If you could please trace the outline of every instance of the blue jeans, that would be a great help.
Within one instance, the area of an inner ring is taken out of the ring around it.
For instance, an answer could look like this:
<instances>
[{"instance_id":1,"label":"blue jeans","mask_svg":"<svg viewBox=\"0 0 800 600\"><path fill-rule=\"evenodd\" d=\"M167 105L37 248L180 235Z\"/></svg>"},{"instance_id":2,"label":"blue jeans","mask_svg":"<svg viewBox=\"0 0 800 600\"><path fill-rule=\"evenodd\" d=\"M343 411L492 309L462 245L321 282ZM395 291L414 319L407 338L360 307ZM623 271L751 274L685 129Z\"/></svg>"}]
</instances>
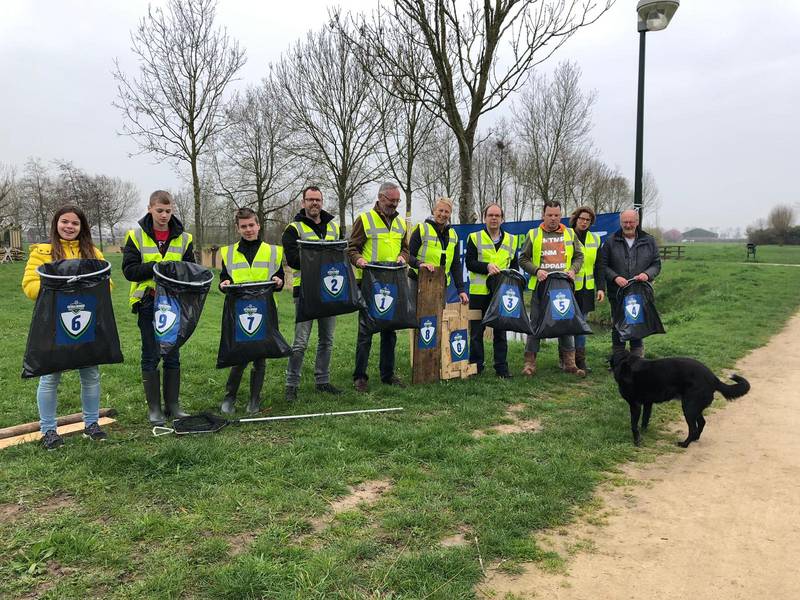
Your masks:
<instances>
[{"instance_id":1,"label":"blue jeans","mask_svg":"<svg viewBox=\"0 0 800 600\"><path fill-rule=\"evenodd\" d=\"M318 343L315 366L315 384L327 384L330 380L330 364L332 352L336 320L336 316L317 319L318 337ZM286 374L286 385L296 387L300 384L300 374L305 352L307 348L314 320L302 322L296 322L295 327L294 340L292 346L292 353L289 359ZM299 300L295 298L295 305Z\"/></svg>"},{"instance_id":2,"label":"blue jeans","mask_svg":"<svg viewBox=\"0 0 800 600\"><path fill-rule=\"evenodd\" d=\"M37 401L40 417L40 429L43 434L46 432L57 428L57 391L61 378L62 372L40 376L37 392ZM86 426L98 422L100 398L100 378L98 365L79 369L81 384L81 398L84 421Z\"/></svg>"},{"instance_id":3,"label":"blue jeans","mask_svg":"<svg viewBox=\"0 0 800 600\"><path fill-rule=\"evenodd\" d=\"M585 348L586 344L586 340L587 336L585 335L576 335L575 337L574 335L575 343L575 348Z\"/></svg>"},{"instance_id":4,"label":"blue jeans","mask_svg":"<svg viewBox=\"0 0 800 600\"><path fill-rule=\"evenodd\" d=\"M153 327L154 311L154 302L152 298L146 296L139 304L137 321L141 336L141 371L146 372L152 372L157 370L159 362L162 358L160 354L160 346L155 337L155 331ZM175 349L163 357L163 369L180 369L179 347Z\"/></svg>"},{"instance_id":5,"label":"blue jeans","mask_svg":"<svg viewBox=\"0 0 800 600\"><path fill-rule=\"evenodd\" d=\"M380 349L379 368L380 378L382 382L386 383L390 382L394 374L395 359L396 331L384 331L380 333ZM373 334L368 334L364 332L359 322L356 353L356 362L353 377L354 380L363 379L368 379L367 370L371 348Z\"/></svg>"},{"instance_id":6,"label":"blue jeans","mask_svg":"<svg viewBox=\"0 0 800 600\"><path fill-rule=\"evenodd\" d=\"M575 346L574 336L570 335L558 337L558 345L560 350L571 351L575 349L576 345ZM529 335L526 342L525 351L537 353L540 349L540 339Z\"/></svg>"}]
</instances>

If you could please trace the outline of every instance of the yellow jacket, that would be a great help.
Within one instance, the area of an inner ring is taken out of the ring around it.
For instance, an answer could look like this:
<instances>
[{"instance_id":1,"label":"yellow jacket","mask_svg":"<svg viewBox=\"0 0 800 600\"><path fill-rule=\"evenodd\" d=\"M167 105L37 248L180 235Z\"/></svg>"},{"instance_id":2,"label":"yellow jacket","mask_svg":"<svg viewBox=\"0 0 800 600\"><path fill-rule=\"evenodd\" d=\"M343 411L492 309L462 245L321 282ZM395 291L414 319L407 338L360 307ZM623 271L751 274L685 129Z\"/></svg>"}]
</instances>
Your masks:
<instances>
[{"instance_id":1,"label":"yellow jacket","mask_svg":"<svg viewBox=\"0 0 800 600\"><path fill-rule=\"evenodd\" d=\"M29 249L29 258L26 265L22 281L22 288L26 296L32 300L36 300L40 291L40 277L36 270L40 265L52 262L52 248L50 243L39 243L41 244L31 245ZM77 240L69 241L61 240L62 247L66 259L74 259L81 258L80 253L79 244ZM93 247L97 258L104 261L103 255L97 247Z\"/></svg>"}]
</instances>

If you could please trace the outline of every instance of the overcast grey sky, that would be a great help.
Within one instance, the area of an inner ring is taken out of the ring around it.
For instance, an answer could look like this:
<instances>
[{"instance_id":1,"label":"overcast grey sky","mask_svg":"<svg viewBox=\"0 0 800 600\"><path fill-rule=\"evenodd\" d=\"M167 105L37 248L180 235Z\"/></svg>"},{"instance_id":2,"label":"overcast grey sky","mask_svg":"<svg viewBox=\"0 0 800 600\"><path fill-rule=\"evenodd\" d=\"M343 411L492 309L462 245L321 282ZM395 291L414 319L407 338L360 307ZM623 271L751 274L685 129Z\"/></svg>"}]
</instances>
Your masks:
<instances>
[{"instance_id":1,"label":"overcast grey sky","mask_svg":"<svg viewBox=\"0 0 800 600\"><path fill-rule=\"evenodd\" d=\"M766 215L775 204L800 202L795 176L798 170L796 145L800 136L800 3L796 0L684 0L668 30L647 35L644 163L655 175L662 199L660 223L663 227L743 227ZM0 161L22 167L28 156L68 159L89 172L119 176L136 182L144 198L155 188L177 188L183 185L173 169L146 156L128 157L138 149L131 139L119 136L121 114L111 105L117 93L111 73L115 56L129 72L137 67L129 51L129 32L148 9L146 0L17 0L3 2L0 14ZM599 93L593 116L593 138L603 160L632 178L634 166L635 119L638 40L634 0L617 0L616 6L595 25L581 31L541 69L548 70L559 60L575 59L583 71L583 86ZM246 48L248 60L237 86L255 83L266 73L266 66L296 39L325 22L329 1L299 0L284 3L219 0L218 21ZM352 0L340 3L347 9L372 9L377 1ZM504 111L487 118L487 126Z\"/></svg>"}]
</instances>

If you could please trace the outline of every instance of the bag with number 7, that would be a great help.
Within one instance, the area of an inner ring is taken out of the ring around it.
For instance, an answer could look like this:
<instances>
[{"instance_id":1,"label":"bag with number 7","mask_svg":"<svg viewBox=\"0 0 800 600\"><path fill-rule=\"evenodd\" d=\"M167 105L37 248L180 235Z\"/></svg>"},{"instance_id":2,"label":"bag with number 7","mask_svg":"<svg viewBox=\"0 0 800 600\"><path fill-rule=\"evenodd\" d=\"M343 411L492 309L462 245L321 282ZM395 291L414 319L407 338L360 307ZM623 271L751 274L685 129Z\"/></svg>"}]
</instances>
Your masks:
<instances>
[{"instance_id":1,"label":"bag with number 7","mask_svg":"<svg viewBox=\"0 0 800 600\"><path fill-rule=\"evenodd\" d=\"M231 284L224 288L225 298L222 316L221 335L216 368L231 367L264 358L279 358L288 356L291 352L291 348L279 330L276 304L273 297L274 283L270 281L238 284Z\"/></svg>"}]
</instances>

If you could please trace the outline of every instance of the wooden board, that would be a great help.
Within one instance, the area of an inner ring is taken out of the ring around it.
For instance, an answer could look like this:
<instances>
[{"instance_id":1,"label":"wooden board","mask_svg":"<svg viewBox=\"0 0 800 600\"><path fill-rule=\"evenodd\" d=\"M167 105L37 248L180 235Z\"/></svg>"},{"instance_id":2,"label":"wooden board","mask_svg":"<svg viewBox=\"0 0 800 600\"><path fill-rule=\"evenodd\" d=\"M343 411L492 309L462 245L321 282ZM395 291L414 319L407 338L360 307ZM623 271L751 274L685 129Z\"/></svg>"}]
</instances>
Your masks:
<instances>
[{"instance_id":1,"label":"wooden board","mask_svg":"<svg viewBox=\"0 0 800 600\"><path fill-rule=\"evenodd\" d=\"M39 432L40 428L40 421L36 421L0 429L0 439L18 436L27 433ZM58 418L56 424L57 427L68 424L82 422L83 420L83 413L72 413ZM113 417L117 415L117 411L113 408L100 408L98 415L100 417Z\"/></svg>"},{"instance_id":2,"label":"wooden board","mask_svg":"<svg viewBox=\"0 0 800 600\"><path fill-rule=\"evenodd\" d=\"M0 449L28 442L37 441L41 439L41 433L37 431L3 439L0 439ZM69 436L83 431L85 426L83 422L77 422L57 427L58 434L62 436ZM106 426L115 423L116 419L105 417L101 417L98 421L99 426Z\"/></svg>"},{"instance_id":3,"label":"wooden board","mask_svg":"<svg viewBox=\"0 0 800 600\"><path fill-rule=\"evenodd\" d=\"M481 310L470 310L467 305L457 303L447 304L442 314L442 323L441 330L442 334L441 355L441 379L465 378L477 374L477 365L469 362L469 321L481 319ZM459 342L463 343L462 357L458 356L457 350ZM451 340L451 336L456 336L455 340Z\"/></svg>"},{"instance_id":4,"label":"wooden board","mask_svg":"<svg viewBox=\"0 0 800 600\"><path fill-rule=\"evenodd\" d=\"M441 332L442 313L444 305L446 289L446 282L443 269L439 267L431 272L426 269L420 269L418 275L417 311L418 327L414 332L412 380L414 384L433 382L440 380L441 360L440 345L442 341Z\"/></svg>"}]
</instances>

